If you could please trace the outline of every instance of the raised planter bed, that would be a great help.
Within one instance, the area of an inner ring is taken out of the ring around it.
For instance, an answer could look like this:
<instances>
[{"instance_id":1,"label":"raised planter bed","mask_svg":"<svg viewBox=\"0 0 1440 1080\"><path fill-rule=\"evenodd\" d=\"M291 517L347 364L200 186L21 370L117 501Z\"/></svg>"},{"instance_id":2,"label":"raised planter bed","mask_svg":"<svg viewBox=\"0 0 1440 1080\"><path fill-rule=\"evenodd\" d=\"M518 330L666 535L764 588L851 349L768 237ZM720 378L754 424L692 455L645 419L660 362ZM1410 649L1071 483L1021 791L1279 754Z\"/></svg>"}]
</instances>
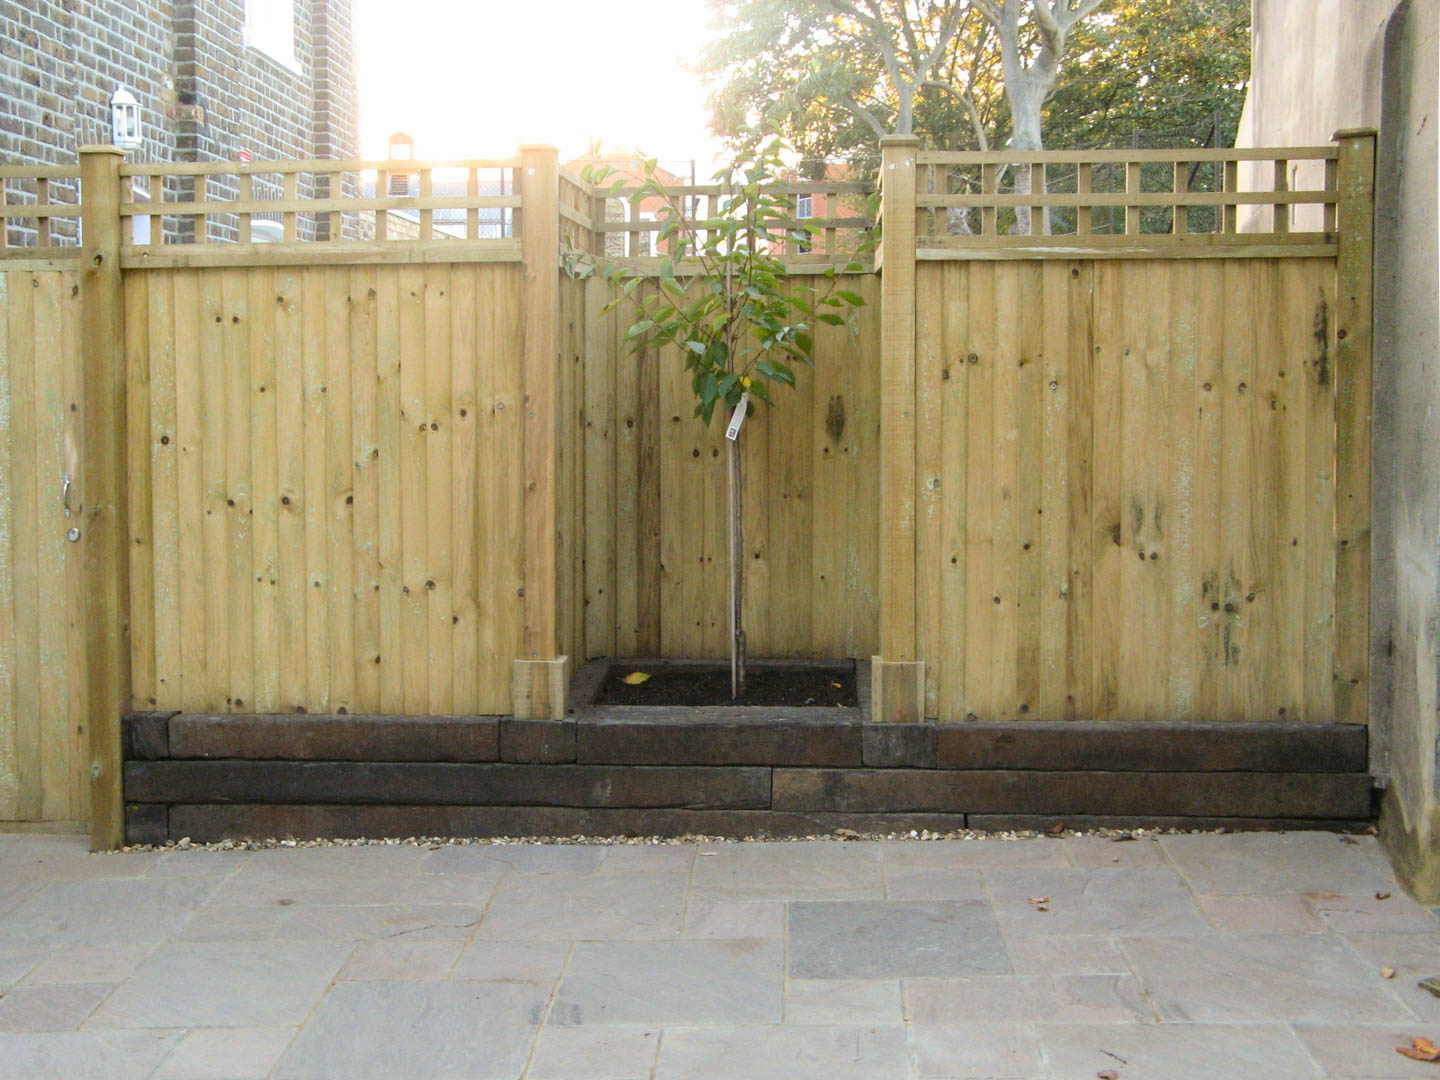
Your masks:
<instances>
[{"instance_id":1,"label":"raised planter bed","mask_svg":"<svg viewBox=\"0 0 1440 1080\"><path fill-rule=\"evenodd\" d=\"M1365 728L1355 725L1045 722L882 725L870 723L868 664L821 665L854 684L856 705L677 707L595 704L610 662L584 664L572 682L570 715L559 721L517 720L511 717L263 716L146 713L126 718L126 834L131 843L258 837L461 835L652 835L787 836L855 832L1108 826L1329 828L1363 825L1373 816ZM693 663L624 660L618 669L677 671Z\"/></svg>"}]
</instances>

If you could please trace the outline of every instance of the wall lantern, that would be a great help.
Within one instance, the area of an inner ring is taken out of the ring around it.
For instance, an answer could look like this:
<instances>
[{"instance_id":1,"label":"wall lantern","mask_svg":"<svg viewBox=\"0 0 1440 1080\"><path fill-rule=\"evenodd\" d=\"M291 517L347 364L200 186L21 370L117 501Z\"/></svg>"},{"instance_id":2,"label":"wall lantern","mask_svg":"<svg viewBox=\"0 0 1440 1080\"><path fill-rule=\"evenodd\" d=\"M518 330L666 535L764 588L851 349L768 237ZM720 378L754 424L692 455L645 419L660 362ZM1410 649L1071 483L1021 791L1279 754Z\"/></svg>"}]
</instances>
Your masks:
<instances>
[{"instance_id":1,"label":"wall lantern","mask_svg":"<svg viewBox=\"0 0 1440 1080\"><path fill-rule=\"evenodd\" d=\"M140 149L143 141L141 131L140 106L136 98L127 90L122 87L115 90L110 99L112 126L112 143L126 152Z\"/></svg>"},{"instance_id":2,"label":"wall lantern","mask_svg":"<svg viewBox=\"0 0 1440 1080\"><path fill-rule=\"evenodd\" d=\"M388 142L388 155L391 162L411 161L414 159L415 139L403 132L397 131L390 136ZM407 171L390 171L388 177L388 194L392 197L407 197L411 195L410 182L411 174Z\"/></svg>"}]
</instances>

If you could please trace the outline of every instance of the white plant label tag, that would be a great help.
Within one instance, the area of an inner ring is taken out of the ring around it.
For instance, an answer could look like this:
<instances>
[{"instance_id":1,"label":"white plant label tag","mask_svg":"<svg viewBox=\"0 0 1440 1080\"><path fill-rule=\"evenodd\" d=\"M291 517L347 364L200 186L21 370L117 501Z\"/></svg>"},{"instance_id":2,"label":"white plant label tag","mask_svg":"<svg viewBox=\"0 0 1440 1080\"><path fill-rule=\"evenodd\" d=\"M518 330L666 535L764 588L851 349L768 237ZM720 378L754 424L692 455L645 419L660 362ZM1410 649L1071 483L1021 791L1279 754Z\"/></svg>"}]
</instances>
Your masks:
<instances>
[{"instance_id":1,"label":"white plant label tag","mask_svg":"<svg viewBox=\"0 0 1440 1080\"><path fill-rule=\"evenodd\" d=\"M737 439L748 410L748 391L743 393L733 413L726 431L726 438L732 441Z\"/></svg>"}]
</instances>

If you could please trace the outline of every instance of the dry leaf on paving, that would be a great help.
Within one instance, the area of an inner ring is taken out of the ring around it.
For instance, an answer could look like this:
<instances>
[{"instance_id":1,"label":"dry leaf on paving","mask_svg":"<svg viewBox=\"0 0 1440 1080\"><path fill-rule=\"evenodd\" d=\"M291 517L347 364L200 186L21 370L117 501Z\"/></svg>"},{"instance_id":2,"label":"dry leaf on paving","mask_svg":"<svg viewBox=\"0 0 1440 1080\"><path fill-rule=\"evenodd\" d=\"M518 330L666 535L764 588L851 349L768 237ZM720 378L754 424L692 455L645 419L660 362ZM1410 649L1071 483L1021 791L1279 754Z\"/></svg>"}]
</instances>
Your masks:
<instances>
[{"instance_id":1,"label":"dry leaf on paving","mask_svg":"<svg viewBox=\"0 0 1440 1080\"><path fill-rule=\"evenodd\" d=\"M1385 979L1394 979L1396 972L1395 968L1390 967L1382 967L1380 970L1381 977Z\"/></svg>"},{"instance_id":2,"label":"dry leaf on paving","mask_svg":"<svg viewBox=\"0 0 1440 1080\"><path fill-rule=\"evenodd\" d=\"M1027 899L1027 902L1033 904L1045 904L1049 902L1050 898L1047 896L1035 896Z\"/></svg>"},{"instance_id":3,"label":"dry leaf on paving","mask_svg":"<svg viewBox=\"0 0 1440 1080\"><path fill-rule=\"evenodd\" d=\"M837 681L832 681L831 683L832 687L837 688L843 688L841 682Z\"/></svg>"},{"instance_id":4,"label":"dry leaf on paving","mask_svg":"<svg viewBox=\"0 0 1440 1080\"><path fill-rule=\"evenodd\" d=\"M1378 900L1387 900L1391 898L1391 893L1387 891L1377 891L1374 897Z\"/></svg>"},{"instance_id":5,"label":"dry leaf on paving","mask_svg":"<svg viewBox=\"0 0 1440 1080\"><path fill-rule=\"evenodd\" d=\"M1097 1080L1118 1080L1118 1074L1115 1070L1107 1069L1096 1073Z\"/></svg>"},{"instance_id":6,"label":"dry leaf on paving","mask_svg":"<svg viewBox=\"0 0 1440 1080\"><path fill-rule=\"evenodd\" d=\"M635 671L623 677L622 681L627 684L632 685L638 685L643 683L651 677L647 672Z\"/></svg>"},{"instance_id":7,"label":"dry leaf on paving","mask_svg":"<svg viewBox=\"0 0 1440 1080\"><path fill-rule=\"evenodd\" d=\"M1419 1061L1433 1062L1440 1061L1440 1047L1430 1040L1422 1037L1414 1037L1409 1047L1397 1047L1395 1051L1409 1058Z\"/></svg>"}]
</instances>

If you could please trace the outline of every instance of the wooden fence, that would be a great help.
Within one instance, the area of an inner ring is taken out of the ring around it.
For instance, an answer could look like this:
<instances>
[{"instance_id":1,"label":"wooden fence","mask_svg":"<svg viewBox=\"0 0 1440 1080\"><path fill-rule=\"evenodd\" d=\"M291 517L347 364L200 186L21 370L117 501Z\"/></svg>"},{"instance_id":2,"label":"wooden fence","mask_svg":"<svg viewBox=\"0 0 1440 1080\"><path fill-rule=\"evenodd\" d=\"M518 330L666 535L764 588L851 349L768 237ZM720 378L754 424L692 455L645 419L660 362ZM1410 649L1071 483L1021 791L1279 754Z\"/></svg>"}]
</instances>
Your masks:
<instances>
[{"instance_id":1,"label":"wooden fence","mask_svg":"<svg viewBox=\"0 0 1440 1080\"><path fill-rule=\"evenodd\" d=\"M720 656L726 648L725 496L720 433L692 419L687 379L675 355L625 351L626 308L599 318L611 286L571 272L611 250L641 274L655 268L657 222L558 166L553 149L527 147L515 158L463 162L128 164L104 149L83 153L81 169L0 170L0 486L0 818L92 819L97 844L118 839L119 714L136 710L560 715L569 666L591 656ZM883 148L880 254L850 282L868 304L816 334L817 367L745 428L747 626L754 655L875 657L876 719L1365 720L1368 583L1370 137L1359 133L1328 147L1249 151L934 154L893 138ZM857 180L795 186L825 206L814 250L784 253L802 275L842 259L873 221ZM1323 189L1290 190L1300 174L1326 177ZM1268 190L1240 190L1250 174L1271 177ZM84 204L62 195L84 173Z\"/></svg>"}]
</instances>

